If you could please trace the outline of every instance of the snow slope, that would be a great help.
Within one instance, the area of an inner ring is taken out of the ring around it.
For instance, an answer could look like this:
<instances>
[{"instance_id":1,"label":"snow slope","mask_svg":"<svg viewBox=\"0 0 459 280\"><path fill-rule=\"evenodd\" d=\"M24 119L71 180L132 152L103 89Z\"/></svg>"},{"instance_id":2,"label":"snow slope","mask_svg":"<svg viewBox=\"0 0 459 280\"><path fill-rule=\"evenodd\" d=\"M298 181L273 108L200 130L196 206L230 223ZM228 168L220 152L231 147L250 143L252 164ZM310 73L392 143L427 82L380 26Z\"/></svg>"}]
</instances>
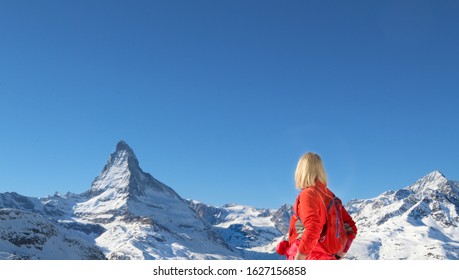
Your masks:
<instances>
[{"instance_id":1,"label":"snow slope","mask_svg":"<svg viewBox=\"0 0 459 280\"><path fill-rule=\"evenodd\" d=\"M92 242L76 231L69 230L39 214L16 209L4 208L0 208L0 220L1 224L0 231L0 259L101 259L105 259L104 255L98 247Z\"/></svg>"}]
</instances>

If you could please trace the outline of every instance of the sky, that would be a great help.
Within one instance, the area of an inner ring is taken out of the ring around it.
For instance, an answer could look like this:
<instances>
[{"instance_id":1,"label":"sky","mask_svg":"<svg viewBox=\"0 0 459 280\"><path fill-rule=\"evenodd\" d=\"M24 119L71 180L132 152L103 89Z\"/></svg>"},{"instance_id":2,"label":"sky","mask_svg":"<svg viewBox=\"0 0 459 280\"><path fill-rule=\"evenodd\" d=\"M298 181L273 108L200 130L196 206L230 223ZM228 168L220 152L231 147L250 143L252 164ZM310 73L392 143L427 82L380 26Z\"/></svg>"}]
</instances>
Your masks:
<instances>
[{"instance_id":1,"label":"sky","mask_svg":"<svg viewBox=\"0 0 459 280\"><path fill-rule=\"evenodd\" d=\"M126 141L135 152L143 170L174 189L180 196L217 206L232 203L264 208L276 208L295 199L294 173L298 159L307 151L321 155L329 180L329 188L345 201L374 197L385 191L404 188L434 170L440 170L448 179L459 180L459 114L459 1L401 1L272 1L268 0L156 1L48 1L0 0L0 192L16 192L25 196L44 197L59 192L81 193L88 190L120 140Z\"/></svg>"}]
</instances>

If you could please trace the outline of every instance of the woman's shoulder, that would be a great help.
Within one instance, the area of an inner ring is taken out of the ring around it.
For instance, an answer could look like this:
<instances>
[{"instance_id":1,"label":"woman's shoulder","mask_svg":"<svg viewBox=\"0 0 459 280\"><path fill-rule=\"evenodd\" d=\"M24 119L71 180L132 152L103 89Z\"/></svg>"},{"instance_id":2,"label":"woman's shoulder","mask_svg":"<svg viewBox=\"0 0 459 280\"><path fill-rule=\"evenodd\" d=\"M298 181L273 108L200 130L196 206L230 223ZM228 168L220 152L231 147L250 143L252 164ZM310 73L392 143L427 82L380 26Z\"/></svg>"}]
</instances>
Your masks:
<instances>
[{"instance_id":1,"label":"woman's shoulder","mask_svg":"<svg viewBox=\"0 0 459 280\"><path fill-rule=\"evenodd\" d=\"M325 197L329 197L330 198L335 197L335 195L332 191L327 188L324 188L324 190L322 190L316 187L309 187L304 189L303 189L300 194L300 199L304 200L305 199L319 198L324 199Z\"/></svg>"},{"instance_id":2,"label":"woman's shoulder","mask_svg":"<svg viewBox=\"0 0 459 280\"><path fill-rule=\"evenodd\" d=\"M300 199L305 199L321 197L320 196L319 190L314 187L308 187L304 189L303 189L300 194Z\"/></svg>"}]
</instances>

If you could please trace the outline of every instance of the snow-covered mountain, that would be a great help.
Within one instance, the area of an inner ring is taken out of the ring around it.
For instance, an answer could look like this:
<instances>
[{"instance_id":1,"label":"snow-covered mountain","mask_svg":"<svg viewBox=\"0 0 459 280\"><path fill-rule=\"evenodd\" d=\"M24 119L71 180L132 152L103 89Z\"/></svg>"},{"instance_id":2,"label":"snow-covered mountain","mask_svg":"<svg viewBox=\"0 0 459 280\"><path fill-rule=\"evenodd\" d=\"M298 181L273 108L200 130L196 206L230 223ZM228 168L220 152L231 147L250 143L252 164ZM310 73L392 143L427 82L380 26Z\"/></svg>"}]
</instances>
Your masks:
<instances>
[{"instance_id":1,"label":"snow-covered mountain","mask_svg":"<svg viewBox=\"0 0 459 280\"><path fill-rule=\"evenodd\" d=\"M95 242L103 251L108 259L238 259L240 255L231 249L209 225L202 220L174 190L157 180L148 173L143 172L133 151L125 142L121 141L117 145L116 150L111 156L99 176L95 178L90 189L81 195L73 195L62 197L56 196L43 200L44 205L48 208L48 212L58 213L61 222L75 222L88 225L97 225L103 228L95 238Z\"/></svg>"},{"instance_id":2,"label":"snow-covered mountain","mask_svg":"<svg viewBox=\"0 0 459 280\"><path fill-rule=\"evenodd\" d=\"M172 189L142 170L133 151L125 142L121 141L109 158L100 175L96 177L89 190L81 194L68 193L64 195L58 194L41 199L23 196L16 193L0 193L0 259L284 259L275 253L274 248L287 233L292 210L291 205L285 205L277 209L261 209L233 204L217 207L192 200L184 200ZM410 186L396 191L388 191L375 198L350 201L346 207L357 222L359 233L347 257L351 259L459 259L459 182L447 180L440 172L435 171L422 178Z\"/></svg>"},{"instance_id":3,"label":"snow-covered mountain","mask_svg":"<svg viewBox=\"0 0 459 280\"><path fill-rule=\"evenodd\" d=\"M348 203L347 208L356 221L359 231L358 235L348 254L348 258L361 259L459 259L459 182L451 181L437 170L416 181L413 185L394 191L388 191L372 199L353 200Z\"/></svg>"}]
</instances>

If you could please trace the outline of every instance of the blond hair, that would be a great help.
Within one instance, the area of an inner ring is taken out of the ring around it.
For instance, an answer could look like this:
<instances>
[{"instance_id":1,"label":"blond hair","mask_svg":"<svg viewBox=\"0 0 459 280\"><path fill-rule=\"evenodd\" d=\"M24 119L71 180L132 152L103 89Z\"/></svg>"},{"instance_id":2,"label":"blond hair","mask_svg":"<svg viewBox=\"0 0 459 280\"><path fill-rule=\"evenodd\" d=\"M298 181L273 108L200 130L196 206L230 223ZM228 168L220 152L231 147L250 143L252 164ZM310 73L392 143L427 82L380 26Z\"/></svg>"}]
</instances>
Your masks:
<instances>
[{"instance_id":1,"label":"blond hair","mask_svg":"<svg viewBox=\"0 0 459 280\"><path fill-rule=\"evenodd\" d=\"M316 179L326 185L328 181L325 170L323 166L322 161L319 155L312 153L307 153L302 156L298 162L297 167L295 173L295 178L296 188L300 189L304 189L315 185L315 181Z\"/></svg>"}]
</instances>

